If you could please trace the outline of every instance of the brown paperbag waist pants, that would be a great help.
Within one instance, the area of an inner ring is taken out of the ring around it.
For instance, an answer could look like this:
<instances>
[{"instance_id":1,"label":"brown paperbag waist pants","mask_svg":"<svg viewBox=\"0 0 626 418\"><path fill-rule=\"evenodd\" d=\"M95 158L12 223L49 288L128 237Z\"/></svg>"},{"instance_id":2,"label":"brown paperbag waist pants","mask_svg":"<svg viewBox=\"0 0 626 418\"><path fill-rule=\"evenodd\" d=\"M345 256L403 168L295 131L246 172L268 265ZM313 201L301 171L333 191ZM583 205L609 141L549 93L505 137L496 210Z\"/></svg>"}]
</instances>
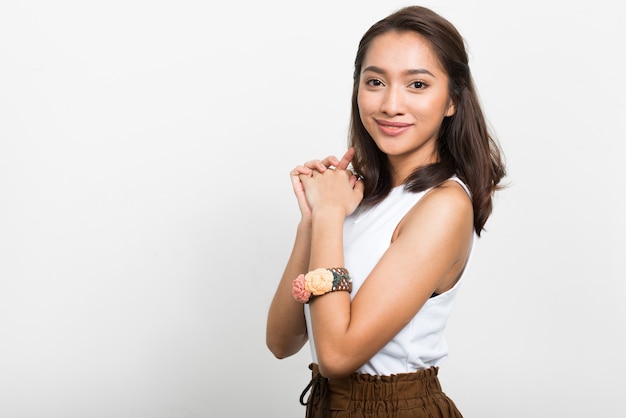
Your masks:
<instances>
[{"instance_id":1,"label":"brown paperbag waist pants","mask_svg":"<svg viewBox=\"0 0 626 418\"><path fill-rule=\"evenodd\" d=\"M444 394L437 376L438 371L437 367L410 373L385 376L375 376L355 373L345 378L335 379L327 379L320 374L316 363L309 366L312 371L312 380L301 396L301 401L306 407L306 418L313 418L418 418L422 417L435 418L463 418L451 399ZM311 392L305 404L304 398L309 388Z\"/></svg>"}]
</instances>

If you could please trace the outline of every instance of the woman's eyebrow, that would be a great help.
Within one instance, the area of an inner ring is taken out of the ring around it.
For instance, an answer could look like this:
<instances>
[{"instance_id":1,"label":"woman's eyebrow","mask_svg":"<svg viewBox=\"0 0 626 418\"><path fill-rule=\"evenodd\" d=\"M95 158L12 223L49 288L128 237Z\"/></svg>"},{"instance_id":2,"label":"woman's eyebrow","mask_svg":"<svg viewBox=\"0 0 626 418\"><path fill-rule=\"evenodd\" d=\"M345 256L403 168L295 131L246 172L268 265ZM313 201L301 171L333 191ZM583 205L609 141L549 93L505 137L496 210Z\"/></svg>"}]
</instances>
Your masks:
<instances>
[{"instance_id":1,"label":"woman's eyebrow","mask_svg":"<svg viewBox=\"0 0 626 418\"><path fill-rule=\"evenodd\" d=\"M407 75L426 74L427 74L433 77L436 77L433 73L426 69L410 69L403 72ZM363 72L368 72L368 71L383 75L387 72L383 69L379 67L375 66L369 66L364 69L363 68Z\"/></svg>"},{"instance_id":2,"label":"woman's eyebrow","mask_svg":"<svg viewBox=\"0 0 626 418\"><path fill-rule=\"evenodd\" d=\"M407 70L406 73L408 75L423 74L427 74L431 76L436 78L436 77L433 73L426 69L410 69L412 70Z\"/></svg>"}]
</instances>

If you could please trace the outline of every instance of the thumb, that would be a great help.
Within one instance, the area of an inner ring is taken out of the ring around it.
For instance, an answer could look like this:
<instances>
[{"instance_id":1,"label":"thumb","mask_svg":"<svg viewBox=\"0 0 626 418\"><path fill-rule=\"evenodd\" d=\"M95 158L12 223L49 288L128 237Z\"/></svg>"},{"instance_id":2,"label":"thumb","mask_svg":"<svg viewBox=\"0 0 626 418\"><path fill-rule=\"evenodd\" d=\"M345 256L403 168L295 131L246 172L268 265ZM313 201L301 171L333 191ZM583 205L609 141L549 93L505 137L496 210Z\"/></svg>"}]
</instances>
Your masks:
<instances>
[{"instance_id":1,"label":"thumb","mask_svg":"<svg viewBox=\"0 0 626 418\"><path fill-rule=\"evenodd\" d=\"M345 170L348 166L354 156L356 150L352 147L350 147L343 156L336 166L337 168Z\"/></svg>"}]
</instances>

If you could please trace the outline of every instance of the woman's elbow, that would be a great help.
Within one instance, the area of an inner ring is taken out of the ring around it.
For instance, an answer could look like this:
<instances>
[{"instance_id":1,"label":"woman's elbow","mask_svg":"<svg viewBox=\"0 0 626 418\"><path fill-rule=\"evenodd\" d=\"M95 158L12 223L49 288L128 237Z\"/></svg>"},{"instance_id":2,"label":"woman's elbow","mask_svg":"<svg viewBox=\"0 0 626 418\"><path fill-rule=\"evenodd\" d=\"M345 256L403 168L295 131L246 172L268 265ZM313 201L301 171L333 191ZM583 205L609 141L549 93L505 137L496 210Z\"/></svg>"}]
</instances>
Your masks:
<instances>
[{"instance_id":1,"label":"woman's elbow","mask_svg":"<svg viewBox=\"0 0 626 418\"><path fill-rule=\"evenodd\" d=\"M337 378L344 378L354 373L359 366L355 365L354 361L341 354L337 355L330 354L322 355L318 355L318 365L320 372L324 377L332 379Z\"/></svg>"},{"instance_id":2,"label":"woman's elbow","mask_svg":"<svg viewBox=\"0 0 626 418\"><path fill-rule=\"evenodd\" d=\"M266 339L266 345L271 353L278 359L283 359L291 356L297 353L307 341L305 336L303 339L293 339L290 341L284 341L280 339L274 338L267 336Z\"/></svg>"},{"instance_id":3,"label":"woman's elbow","mask_svg":"<svg viewBox=\"0 0 626 418\"><path fill-rule=\"evenodd\" d=\"M268 342L266 342L266 344L270 352L278 359L283 359L288 357L292 355L294 353L291 353L283 348L277 345L274 345Z\"/></svg>"}]
</instances>

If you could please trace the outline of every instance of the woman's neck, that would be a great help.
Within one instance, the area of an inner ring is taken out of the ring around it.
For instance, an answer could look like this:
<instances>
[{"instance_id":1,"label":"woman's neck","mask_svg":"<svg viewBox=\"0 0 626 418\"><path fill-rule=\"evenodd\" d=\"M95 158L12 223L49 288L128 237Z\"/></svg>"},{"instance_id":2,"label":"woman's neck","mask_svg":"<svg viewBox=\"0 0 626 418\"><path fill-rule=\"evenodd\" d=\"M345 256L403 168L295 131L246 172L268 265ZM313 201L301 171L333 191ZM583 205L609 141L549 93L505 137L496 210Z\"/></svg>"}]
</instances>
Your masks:
<instances>
[{"instance_id":1,"label":"woman's neck","mask_svg":"<svg viewBox=\"0 0 626 418\"><path fill-rule=\"evenodd\" d=\"M392 183L392 187L396 187L404 184L409 176L420 167L434 163L438 161L438 153L435 152L428 156L413 156L410 158L399 156L388 156L389 165Z\"/></svg>"}]
</instances>

